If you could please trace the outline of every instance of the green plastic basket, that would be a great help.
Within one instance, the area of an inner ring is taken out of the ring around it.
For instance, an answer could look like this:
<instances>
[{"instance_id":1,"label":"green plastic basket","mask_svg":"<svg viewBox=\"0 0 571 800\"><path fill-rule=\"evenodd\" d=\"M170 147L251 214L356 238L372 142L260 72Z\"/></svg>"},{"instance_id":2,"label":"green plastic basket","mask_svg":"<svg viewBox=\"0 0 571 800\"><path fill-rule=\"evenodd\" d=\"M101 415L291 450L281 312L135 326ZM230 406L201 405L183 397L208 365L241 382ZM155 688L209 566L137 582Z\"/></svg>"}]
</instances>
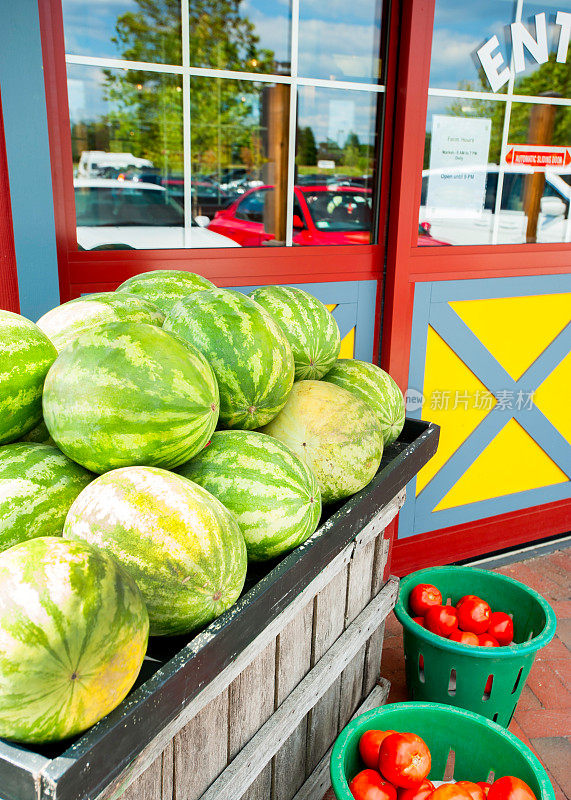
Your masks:
<instances>
[{"instance_id":1,"label":"green plastic basket","mask_svg":"<svg viewBox=\"0 0 571 800\"><path fill-rule=\"evenodd\" d=\"M555 794L545 770L533 753L515 736L497 724L475 713L441 704L412 702L391 704L372 710L357 717L341 732L334 745L330 762L331 779L336 798L340 800L353 800L348 784L356 774L366 767L359 757L358 742L365 730L374 729L414 732L422 737L430 748L432 763L429 778L433 780L461 780L482 781L513 774L527 783L536 795L537 800L555 800Z\"/></svg>"},{"instance_id":2,"label":"green plastic basket","mask_svg":"<svg viewBox=\"0 0 571 800\"><path fill-rule=\"evenodd\" d=\"M536 653L553 638L556 627L556 617L551 607L543 597L519 582L500 574L468 567L436 567L418 571L401 580L395 613L403 628L407 688L411 699L449 704L476 712L506 727L510 722ZM500 610L513 615L515 645L490 648L464 645L446 639L427 630L413 620L408 610L409 594L418 583L431 583L441 591L444 604L449 599L453 605L465 594L474 594L488 601L494 610ZM491 691L485 691L490 675L492 679Z\"/></svg>"}]
</instances>

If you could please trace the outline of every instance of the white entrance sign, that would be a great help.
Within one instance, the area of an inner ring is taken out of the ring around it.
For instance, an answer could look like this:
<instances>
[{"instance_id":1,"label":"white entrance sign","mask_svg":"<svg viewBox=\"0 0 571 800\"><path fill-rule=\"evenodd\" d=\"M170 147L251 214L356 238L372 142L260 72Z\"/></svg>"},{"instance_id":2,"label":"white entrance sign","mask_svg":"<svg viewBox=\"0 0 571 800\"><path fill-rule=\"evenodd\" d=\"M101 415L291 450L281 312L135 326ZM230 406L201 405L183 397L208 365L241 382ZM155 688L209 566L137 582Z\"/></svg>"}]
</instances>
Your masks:
<instances>
[{"instance_id":1,"label":"white entrance sign","mask_svg":"<svg viewBox=\"0 0 571 800\"><path fill-rule=\"evenodd\" d=\"M535 38L530 32L522 21L511 23L511 33L514 68L515 73L523 72L525 68L524 48L539 65L548 62L548 50L546 14L542 12L535 15ZM507 66L502 67L505 63L502 54L498 52L499 44L498 38L494 35L476 51L493 92L497 92L511 78L511 69ZM571 33L571 12L557 11L556 24L559 28L559 41L556 60L560 63L566 63L568 49Z\"/></svg>"},{"instance_id":2,"label":"white entrance sign","mask_svg":"<svg viewBox=\"0 0 571 800\"><path fill-rule=\"evenodd\" d=\"M453 116L433 115L429 174L426 203L427 207L456 208L460 213L482 211L484 207L488 159L491 131L491 120L487 118L466 118Z\"/></svg>"}]
</instances>

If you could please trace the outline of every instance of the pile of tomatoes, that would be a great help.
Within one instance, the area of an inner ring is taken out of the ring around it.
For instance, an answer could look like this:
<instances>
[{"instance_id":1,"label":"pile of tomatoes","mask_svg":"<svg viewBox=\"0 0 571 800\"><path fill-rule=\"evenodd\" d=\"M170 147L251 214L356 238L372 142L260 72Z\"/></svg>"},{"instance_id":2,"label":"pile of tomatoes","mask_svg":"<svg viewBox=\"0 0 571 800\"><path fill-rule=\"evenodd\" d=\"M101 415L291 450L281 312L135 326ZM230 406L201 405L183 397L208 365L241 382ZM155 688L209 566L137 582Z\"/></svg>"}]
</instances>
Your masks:
<instances>
[{"instance_id":1,"label":"pile of tomatoes","mask_svg":"<svg viewBox=\"0 0 571 800\"><path fill-rule=\"evenodd\" d=\"M393 731L368 730L360 737L359 748L361 758L367 768L359 772L350 783L349 788L355 800L537 800L533 792L525 782L514 776L502 777L492 783L464 781L453 783L443 783L436 788L428 778L431 766L431 755L428 747L420 736L409 732L401 733Z\"/></svg>"},{"instance_id":2,"label":"pile of tomatoes","mask_svg":"<svg viewBox=\"0 0 571 800\"><path fill-rule=\"evenodd\" d=\"M500 611L493 611L486 601L475 595L464 595L455 606L443 605L441 592L432 584L420 583L413 588L409 596L409 605L414 621L432 632L459 643L478 646L493 647L509 645L513 640L513 620L507 613Z\"/></svg>"}]
</instances>

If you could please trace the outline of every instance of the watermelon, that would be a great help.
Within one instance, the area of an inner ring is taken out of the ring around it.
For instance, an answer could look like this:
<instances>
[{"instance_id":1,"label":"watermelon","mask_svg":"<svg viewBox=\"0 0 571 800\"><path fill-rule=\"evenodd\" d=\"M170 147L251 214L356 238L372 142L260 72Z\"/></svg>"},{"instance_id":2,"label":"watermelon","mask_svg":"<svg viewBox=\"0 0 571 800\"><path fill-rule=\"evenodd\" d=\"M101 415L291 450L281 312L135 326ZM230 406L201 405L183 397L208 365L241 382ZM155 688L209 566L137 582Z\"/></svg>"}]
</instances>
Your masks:
<instances>
[{"instance_id":1,"label":"watermelon","mask_svg":"<svg viewBox=\"0 0 571 800\"><path fill-rule=\"evenodd\" d=\"M48 337L59 352L80 334L98 325L120 321L142 322L162 326L164 315L156 306L141 297L127 293L103 292L78 298L52 309L38 320L37 325Z\"/></svg>"},{"instance_id":2,"label":"watermelon","mask_svg":"<svg viewBox=\"0 0 571 800\"><path fill-rule=\"evenodd\" d=\"M325 376L324 380L347 390L368 404L376 414L382 432L385 447L397 439L403 429L405 418L405 405L403 396L397 384L389 374L374 364L354 359L339 359L329 372Z\"/></svg>"},{"instance_id":3,"label":"watermelon","mask_svg":"<svg viewBox=\"0 0 571 800\"><path fill-rule=\"evenodd\" d=\"M215 288L213 283L207 279L197 274L180 270L156 270L142 273L130 278L119 286L116 291L119 293L124 292L141 296L147 299L156 306L166 315L177 302L184 297L197 291Z\"/></svg>"},{"instance_id":4,"label":"watermelon","mask_svg":"<svg viewBox=\"0 0 571 800\"><path fill-rule=\"evenodd\" d=\"M255 290L249 295L267 310L283 330L292 348L295 364L295 380L312 379L320 379L333 365L338 357L340 348L340 333L337 323L327 308L317 298L298 288L286 286L265 286Z\"/></svg>"},{"instance_id":5,"label":"watermelon","mask_svg":"<svg viewBox=\"0 0 571 800\"><path fill-rule=\"evenodd\" d=\"M175 332L196 346L210 362L216 375L220 391L220 422L224 427L250 429L259 427L269 422L281 409L286 401L294 379L294 363L291 349L282 331L265 309L250 298L234 290L215 289L198 292L183 299L168 313L163 330Z\"/></svg>"},{"instance_id":6,"label":"watermelon","mask_svg":"<svg viewBox=\"0 0 571 800\"><path fill-rule=\"evenodd\" d=\"M155 326L143 323L117 322L95 328L82 334L62 351L48 373L45 385L43 403L44 419L51 436L62 451L75 461L93 472L101 473L117 467L140 464L155 465L171 468L186 462L205 445L214 429L218 418L218 389L213 371L203 356L189 344Z\"/></svg>"},{"instance_id":7,"label":"watermelon","mask_svg":"<svg viewBox=\"0 0 571 800\"><path fill-rule=\"evenodd\" d=\"M0 552L19 542L39 536L61 536L67 513L73 501L95 476L68 458L55 447L31 443L16 443L0 447Z\"/></svg>"},{"instance_id":8,"label":"watermelon","mask_svg":"<svg viewBox=\"0 0 571 800\"><path fill-rule=\"evenodd\" d=\"M42 416L42 419L39 424L23 436L19 441L43 444L55 446L55 444L48 431Z\"/></svg>"},{"instance_id":9,"label":"watermelon","mask_svg":"<svg viewBox=\"0 0 571 800\"><path fill-rule=\"evenodd\" d=\"M85 541L111 554L130 574L139 586L148 608L151 635L184 634L207 624L233 604L241 593L245 580L247 560L244 538L236 521L220 502L201 487L183 477L158 468L146 467L128 467L109 472L93 481L77 498L69 511L64 528L64 538Z\"/></svg>"},{"instance_id":10,"label":"watermelon","mask_svg":"<svg viewBox=\"0 0 571 800\"><path fill-rule=\"evenodd\" d=\"M237 520L245 539L249 561L262 561L278 556L305 541L314 531L320 519L321 507L320 491L312 471L283 444L276 439L257 432L232 430L215 432L209 445L189 462L178 469L179 473L200 485L222 502Z\"/></svg>"},{"instance_id":11,"label":"watermelon","mask_svg":"<svg viewBox=\"0 0 571 800\"><path fill-rule=\"evenodd\" d=\"M55 742L86 730L116 707L126 696L137 677L145 654L148 637L148 615L140 592L132 579L111 557L81 542L71 542L52 537L40 537L19 544L0 554L0 737L27 743Z\"/></svg>"},{"instance_id":12,"label":"watermelon","mask_svg":"<svg viewBox=\"0 0 571 800\"><path fill-rule=\"evenodd\" d=\"M36 325L24 317L4 310L0 310L0 444L16 441L37 425L42 417L42 394L45 377L57 354L55 347Z\"/></svg>"},{"instance_id":13,"label":"watermelon","mask_svg":"<svg viewBox=\"0 0 571 800\"><path fill-rule=\"evenodd\" d=\"M264 432L282 441L310 466L314 473L321 490L323 503L327 503L350 496L367 485L375 474L380 464L383 450L383 439L375 414L367 404L346 390L326 382L309 380L295 383L285 407L273 421L263 428Z\"/></svg>"}]
</instances>

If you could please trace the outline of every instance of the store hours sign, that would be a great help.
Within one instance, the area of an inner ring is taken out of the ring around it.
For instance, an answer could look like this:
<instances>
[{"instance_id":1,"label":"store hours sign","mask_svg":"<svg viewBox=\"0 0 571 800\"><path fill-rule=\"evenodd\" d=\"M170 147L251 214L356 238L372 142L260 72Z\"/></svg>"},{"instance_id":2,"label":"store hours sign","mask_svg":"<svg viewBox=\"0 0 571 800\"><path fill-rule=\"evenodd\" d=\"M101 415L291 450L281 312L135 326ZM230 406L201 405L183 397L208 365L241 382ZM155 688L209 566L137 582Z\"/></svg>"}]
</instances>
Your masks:
<instances>
[{"instance_id":1,"label":"store hours sign","mask_svg":"<svg viewBox=\"0 0 571 800\"><path fill-rule=\"evenodd\" d=\"M547 63L549 55L546 14L542 12L535 15L535 38L522 21L511 23L511 31L513 62L514 70L516 74L525 70L525 63L524 50L539 64ZM506 65L500 50L499 38L495 35L477 50L477 54L493 92L496 92L509 81L511 74L510 67ZM559 37L556 61L560 63L566 63L571 31L571 12L558 11L556 17L556 25L559 29L558 33Z\"/></svg>"},{"instance_id":2,"label":"store hours sign","mask_svg":"<svg viewBox=\"0 0 571 800\"><path fill-rule=\"evenodd\" d=\"M434 209L454 209L458 216L482 211L484 207L488 159L491 131L491 120L486 118L467 118L434 114L432 122L432 134L426 205Z\"/></svg>"}]
</instances>

